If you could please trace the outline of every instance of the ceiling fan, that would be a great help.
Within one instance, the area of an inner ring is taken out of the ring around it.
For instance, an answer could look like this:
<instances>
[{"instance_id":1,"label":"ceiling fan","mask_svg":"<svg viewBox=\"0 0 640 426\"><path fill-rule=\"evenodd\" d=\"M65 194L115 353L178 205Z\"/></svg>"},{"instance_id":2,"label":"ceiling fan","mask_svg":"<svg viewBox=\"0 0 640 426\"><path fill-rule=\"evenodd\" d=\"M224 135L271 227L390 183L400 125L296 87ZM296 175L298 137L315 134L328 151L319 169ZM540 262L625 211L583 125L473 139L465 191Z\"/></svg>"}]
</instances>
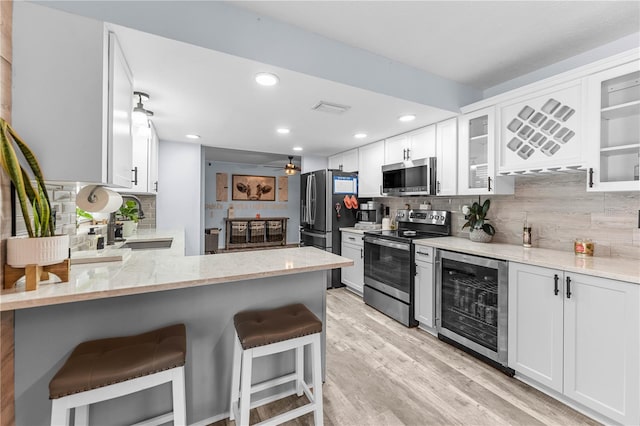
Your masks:
<instances>
[{"instance_id":1,"label":"ceiling fan","mask_svg":"<svg viewBox=\"0 0 640 426\"><path fill-rule=\"evenodd\" d=\"M301 171L301 170L300 166L296 166L293 162L293 156L288 156L289 162L284 166L284 170L286 175L295 175L295 173Z\"/></svg>"}]
</instances>

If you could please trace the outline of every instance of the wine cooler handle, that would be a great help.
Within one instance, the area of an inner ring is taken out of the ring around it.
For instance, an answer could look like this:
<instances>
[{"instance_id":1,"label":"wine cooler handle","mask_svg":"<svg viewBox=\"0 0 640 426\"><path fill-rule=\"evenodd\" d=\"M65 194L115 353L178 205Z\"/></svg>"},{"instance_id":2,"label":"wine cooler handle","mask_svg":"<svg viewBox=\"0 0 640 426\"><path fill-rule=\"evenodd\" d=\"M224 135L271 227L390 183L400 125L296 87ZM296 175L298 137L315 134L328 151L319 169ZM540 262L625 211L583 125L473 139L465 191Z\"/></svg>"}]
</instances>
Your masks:
<instances>
[{"instance_id":1,"label":"wine cooler handle","mask_svg":"<svg viewBox=\"0 0 640 426\"><path fill-rule=\"evenodd\" d=\"M568 275L566 278L566 287L567 285L566 291L566 295L568 299L571 297L571 285L570 287L571 281L571 279Z\"/></svg>"},{"instance_id":2,"label":"wine cooler handle","mask_svg":"<svg viewBox=\"0 0 640 426\"><path fill-rule=\"evenodd\" d=\"M554 295L558 296L559 290L558 284L559 282L559 277L556 273L554 276Z\"/></svg>"}]
</instances>

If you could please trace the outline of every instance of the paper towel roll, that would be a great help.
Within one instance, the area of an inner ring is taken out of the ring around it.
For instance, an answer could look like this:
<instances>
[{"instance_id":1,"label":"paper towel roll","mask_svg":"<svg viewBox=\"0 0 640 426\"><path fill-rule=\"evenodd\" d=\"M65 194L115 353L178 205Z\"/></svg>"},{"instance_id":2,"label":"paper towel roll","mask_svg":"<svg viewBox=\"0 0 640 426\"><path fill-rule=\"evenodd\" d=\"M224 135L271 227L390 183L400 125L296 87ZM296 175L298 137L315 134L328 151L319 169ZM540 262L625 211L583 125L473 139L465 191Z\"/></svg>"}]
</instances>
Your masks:
<instances>
[{"instance_id":1,"label":"paper towel roll","mask_svg":"<svg viewBox=\"0 0 640 426\"><path fill-rule=\"evenodd\" d=\"M77 206L83 210L94 213L109 213L114 212L119 209L122 204L122 198L119 193L103 187L97 187L93 185L89 185L82 188L77 195L76 200ZM92 191L93 191L93 196L91 200L89 199Z\"/></svg>"}]
</instances>

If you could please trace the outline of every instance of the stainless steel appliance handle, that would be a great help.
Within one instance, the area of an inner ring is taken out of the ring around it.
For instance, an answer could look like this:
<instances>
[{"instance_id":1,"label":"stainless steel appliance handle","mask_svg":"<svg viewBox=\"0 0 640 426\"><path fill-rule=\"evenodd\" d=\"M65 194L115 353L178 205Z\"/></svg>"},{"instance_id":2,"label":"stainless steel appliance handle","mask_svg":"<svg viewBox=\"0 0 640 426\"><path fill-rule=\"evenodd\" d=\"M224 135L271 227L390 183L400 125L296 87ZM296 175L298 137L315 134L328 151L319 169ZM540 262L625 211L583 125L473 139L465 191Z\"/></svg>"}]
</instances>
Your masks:
<instances>
[{"instance_id":1,"label":"stainless steel appliance handle","mask_svg":"<svg viewBox=\"0 0 640 426\"><path fill-rule=\"evenodd\" d=\"M311 237L321 239L326 240L330 234L320 233L311 232L307 231L300 231L301 236L302 235L311 236Z\"/></svg>"},{"instance_id":2,"label":"stainless steel appliance handle","mask_svg":"<svg viewBox=\"0 0 640 426\"><path fill-rule=\"evenodd\" d=\"M317 199L317 194L316 181L315 174L311 174L311 185L310 208L310 224L314 225L315 223L315 218Z\"/></svg>"},{"instance_id":3,"label":"stainless steel appliance handle","mask_svg":"<svg viewBox=\"0 0 640 426\"><path fill-rule=\"evenodd\" d=\"M371 237L365 237L365 243L369 243L382 246L401 250L406 251L410 251L410 244L402 243L395 242L383 239Z\"/></svg>"}]
</instances>

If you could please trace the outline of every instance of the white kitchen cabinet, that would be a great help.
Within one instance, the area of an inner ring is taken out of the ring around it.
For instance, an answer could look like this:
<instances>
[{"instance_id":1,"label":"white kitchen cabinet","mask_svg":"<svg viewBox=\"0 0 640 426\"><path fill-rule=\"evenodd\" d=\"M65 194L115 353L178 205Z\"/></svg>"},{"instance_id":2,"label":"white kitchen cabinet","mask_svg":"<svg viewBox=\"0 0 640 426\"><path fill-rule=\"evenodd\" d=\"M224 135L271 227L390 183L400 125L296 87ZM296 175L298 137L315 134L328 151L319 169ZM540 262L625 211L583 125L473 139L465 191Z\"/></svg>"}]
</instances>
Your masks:
<instances>
[{"instance_id":1,"label":"white kitchen cabinet","mask_svg":"<svg viewBox=\"0 0 640 426\"><path fill-rule=\"evenodd\" d=\"M587 112L585 140L586 144L590 149L587 191L640 191L640 181L638 175L640 156L640 64L638 60L592 75L586 79Z\"/></svg>"},{"instance_id":2,"label":"white kitchen cabinet","mask_svg":"<svg viewBox=\"0 0 640 426\"><path fill-rule=\"evenodd\" d=\"M503 174L509 173L518 174L545 171L568 170L586 170L586 152L582 124L583 107L582 100L582 80L578 79L573 81L542 90L498 104L499 127L498 138L498 173Z\"/></svg>"},{"instance_id":3,"label":"white kitchen cabinet","mask_svg":"<svg viewBox=\"0 0 640 426\"><path fill-rule=\"evenodd\" d=\"M459 125L458 153L459 157L458 182L458 195L469 195L514 194L514 184L513 177L505 176L497 176L496 161L496 134L495 107L491 106L460 116Z\"/></svg>"},{"instance_id":4,"label":"white kitchen cabinet","mask_svg":"<svg viewBox=\"0 0 640 426\"><path fill-rule=\"evenodd\" d=\"M358 148L350 150L328 157L328 168L340 170L346 172L354 172L358 171L359 167L358 162Z\"/></svg>"},{"instance_id":5,"label":"white kitchen cabinet","mask_svg":"<svg viewBox=\"0 0 640 426\"><path fill-rule=\"evenodd\" d=\"M436 156L436 129L435 124L418 129L390 138L385 141L385 164L393 164L411 160L416 160Z\"/></svg>"},{"instance_id":6,"label":"white kitchen cabinet","mask_svg":"<svg viewBox=\"0 0 640 426\"><path fill-rule=\"evenodd\" d=\"M158 169L158 138L153 124L149 123L148 132L142 132L134 127L133 144L133 168L132 187L129 189L123 189L122 192L133 193L157 193Z\"/></svg>"},{"instance_id":7,"label":"white kitchen cabinet","mask_svg":"<svg viewBox=\"0 0 640 426\"><path fill-rule=\"evenodd\" d=\"M37 156L47 181L99 183L116 186L130 187L132 174L131 119L133 86L131 73L115 36L109 33L102 22L26 2L17 2L14 6L13 107L13 125Z\"/></svg>"},{"instance_id":8,"label":"white kitchen cabinet","mask_svg":"<svg viewBox=\"0 0 640 426\"><path fill-rule=\"evenodd\" d=\"M151 136L149 140L149 149L148 182L149 186L148 191L150 193L158 193L158 178L159 174L158 161L158 157L159 141L157 133L155 127L152 122L150 125L151 129Z\"/></svg>"},{"instance_id":9,"label":"white kitchen cabinet","mask_svg":"<svg viewBox=\"0 0 640 426\"><path fill-rule=\"evenodd\" d=\"M353 233L342 230L341 249L341 256L354 260L354 266L346 267L341 268L341 281L351 290L362 295L364 283L364 248L363 235L358 233Z\"/></svg>"},{"instance_id":10,"label":"white kitchen cabinet","mask_svg":"<svg viewBox=\"0 0 640 426\"><path fill-rule=\"evenodd\" d=\"M359 197L381 197L382 175L382 166L384 163L384 157L385 141L379 141L374 143L363 146L358 149L359 164L363 166L359 168L358 185L359 185L358 192Z\"/></svg>"},{"instance_id":11,"label":"white kitchen cabinet","mask_svg":"<svg viewBox=\"0 0 640 426\"><path fill-rule=\"evenodd\" d=\"M521 264L510 263L509 267L508 350L508 365L516 371L560 393L563 389L563 271Z\"/></svg>"},{"instance_id":12,"label":"white kitchen cabinet","mask_svg":"<svg viewBox=\"0 0 640 426\"><path fill-rule=\"evenodd\" d=\"M509 269L510 284L509 305L509 366L519 374L529 377L600 414L622 424L638 424L640 420L640 338L640 286L635 284L510 262Z\"/></svg>"},{"instance_id":13,"label":"white kitchen cabinet","mask_svg":"<svg viewBox=\"0 0 640 426\"><path fill-rule=\"evenodd\" d=\"M436 124L436 156L437 160L436 167L436 195L457 195L457 181L458 161L457 163L458 126L456 117Z\"/></svg>"},{"instance_id":14,"label":"white kitchen cabinet","mask_svg":"<svg viewBox=\"0 0 640 426\"><path fill-rule=\"evenodd\" d=\"M435 279L433 263L435 249L431 247L419 246L415 246L414 252L415 254L415 266L416 270L415 281L415 313L414 311L415 320L419 322L421 327L425 328L430 331L435 331L436 324L435 321Z\"/></svg>"}]
</instances>

